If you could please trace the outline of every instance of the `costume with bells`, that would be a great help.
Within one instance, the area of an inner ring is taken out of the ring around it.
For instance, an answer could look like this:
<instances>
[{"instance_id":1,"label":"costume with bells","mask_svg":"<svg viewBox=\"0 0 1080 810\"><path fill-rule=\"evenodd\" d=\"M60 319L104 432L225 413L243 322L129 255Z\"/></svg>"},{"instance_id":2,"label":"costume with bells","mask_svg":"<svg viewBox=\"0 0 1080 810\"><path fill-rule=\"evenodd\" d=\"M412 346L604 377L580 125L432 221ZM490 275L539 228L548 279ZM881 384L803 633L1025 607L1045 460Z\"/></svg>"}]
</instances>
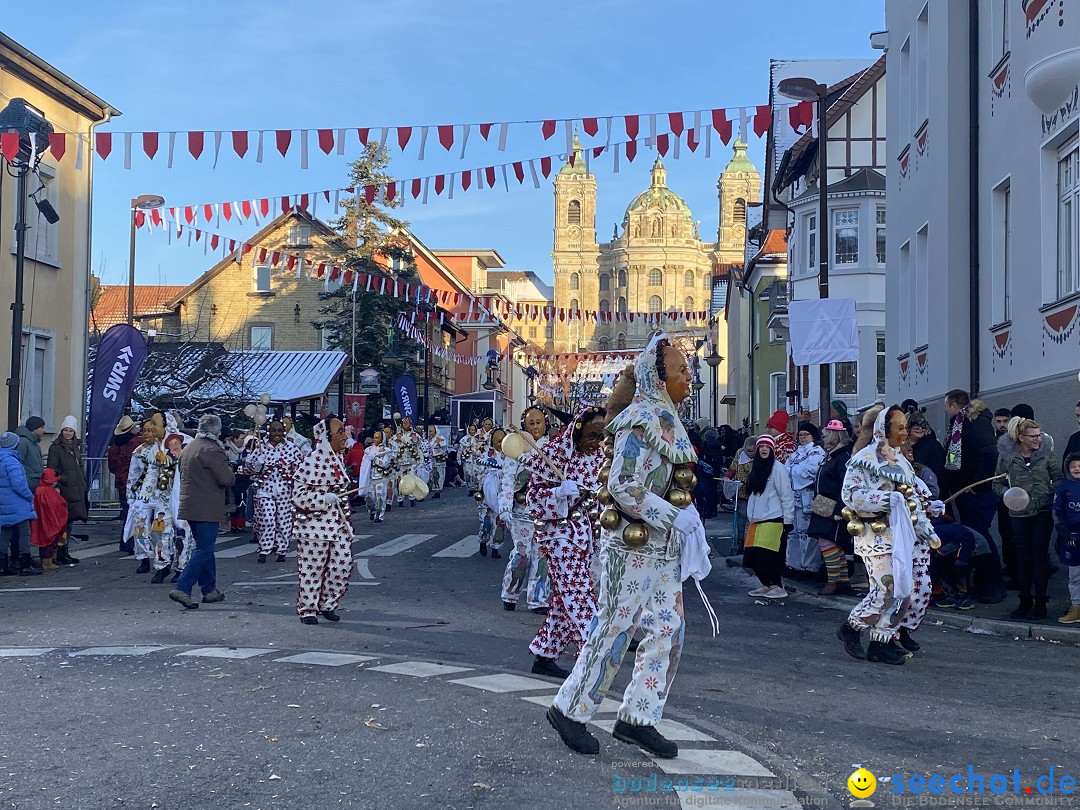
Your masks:
<instances>
[{"instance_id":1,"label":"costume with bells","mask_svg":"<svg viewBox=\"0 0 1080 810\"><path fill-rule=\"evenodd\" d=\"M396 488L399 508L404 505L405 494L400 490L400 479L406 475L417 475L417 468L423 464L423 457L420 444L420 435L411 427L407 430L402 430L395 438L397 487ZM409 495L410 506L414 506L417 499L414 495Z\"/></svg>"},{"instance_id":2,"label":"costume with bells","mask_svg":"<svg viewBox=\"0 0 1080 810\"><path fill-rule=\"evenodd\" d=\"M254 532L259 542L258 552L261 559L273 551L280 555L288 553L292 532L293 510L291 495L293 477L304 457L300 447L284 437L279 443L259 440L247 457L243 472L251 476L254 492Z\"/></svg>"},{"instance_id":3,"label":"costume with bells","mask_svg":"<svg viewBox=\"0 0 1080 810\"><path fill-rule=\"evenodd\" d=\"M557 694L547 717L568 745L583 753L595 753L599 747L584 726L595 714L618 671L637 625L645 632L637 652L632 680L624 692L614 733L617 738L637 743L661 757L675 756L678 747L663 738L652 728L659 722L680 659L684 632L682 585L684 577L704 578L710 570L704 528L690 497L696 479L690 466L697 457L659 373L656 356L668 344L666 335L656 334L634 364L636 390L632 403L608 422L609 441L605 453L612 456L605 487L597 495L608 507L600 517L600 589L596 616L573 670Z\"/></svg>"},{"instance_id":4,"label":"costume with bells","mask_svg":"<svg viewBox=\"0 0 1080 810\"><path fill-rule=\"evenodd\" d=\"M353 534L348 494L351 482L341 454L334 451L329 441L327 421L322 420L314 428L315 448L303 461L294 475L292 501L295 509L294 528L297 544L297 564L299 584L297 611L302 620L315 619L316 613L330 614L336 618L336 609L347 590L352 563L351 547Z\"/></svg>"},{"instance_id":5,"label":"costume with bells","mask_svg":"<svg viewBox=\"0 0 1080 810\"><path fill-rule=\"evenodd\" d=\"M944 511L944 504L933 500L932 494L897 447L890 447L885 419L889 409L882 408L875 418L871 443L851 456L841 493L848 530L854 537L854 549L864 562L870 585L869 593L851 612L838 634L849 653L858 658L864 657L859 640L860 632L869 628L871 644L864 656L869 660L896 664L903 663L904 653L893 643L898 641L911 651L919 648L908 634L919 625L929 604L932 588L929 575L930 547L940 544L928 515L928 508L938 515Z\"/></svg>"},{"instance_id":6,"label":"costume with bells","mask_svg":"<svg viewBox=\"0 0 1080 810\"><path fill-rule=\"evenodd\" d=\"M498 502L500 518L509 529L513 543L502 582L501 598L506 609L513 610L522 593L526 593L526 602L529 610L538 611L548 608L550 587L547 559L540 553L535 534L535 526L526 504L529 473L525 465L530 455L526 454L517 458L505 457L500 483ZM534 442L542 450L547 443L546 435ZM524 431L524 415L521 426Z\"/></svg>"},{"instance_id":7,"label":"costume with bells","mask_svg":"<svg viewBox=\"0 0 1080 810\"><path fill-rule=\"evenodd\" d=\"M152 567L160 573L171 568L175 555L175 537L178 528L188 534L186 522L178 519L177 514L179 499L179 459L168 452L165 445L166 425L159 413L150 418L154 440L143 444L132 454L128 478L128 491L129 513L124 529L124 539L134 539L135 558L143 562L139 570L145 571ZM170 425L170 436L175 432L175 425Z\"/></svg>"},{"instance_id":8,"label":"costume with bells","mask_svg":"<svg viewBox=\"0 0 1080 810\"><path fill-rule=\"evenodd\" d=\"M425 442L427 449L425 456L428 460L431 468L431 473L428 483L433 499L439 499L445 484L446 469L448 453L448 442L444 436L435 431Z\"/></svg>"}]
</instances>

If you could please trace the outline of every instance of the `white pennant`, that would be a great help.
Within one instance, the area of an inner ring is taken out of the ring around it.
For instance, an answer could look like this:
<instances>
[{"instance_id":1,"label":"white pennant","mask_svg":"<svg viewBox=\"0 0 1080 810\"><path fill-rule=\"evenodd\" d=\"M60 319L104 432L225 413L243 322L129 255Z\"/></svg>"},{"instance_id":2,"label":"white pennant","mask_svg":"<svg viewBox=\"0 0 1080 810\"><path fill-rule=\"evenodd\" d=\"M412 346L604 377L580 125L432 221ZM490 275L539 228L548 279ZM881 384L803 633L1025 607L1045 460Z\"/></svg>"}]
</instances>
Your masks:
<instances>
[{"instance_id":1,"label":"white pennant","mask_svg":"<svg viewBox=\"0 0 1080 810\"><path fill-rule=\"evenodd\" d=\"M534 161L530 159L528 162L530 172L533 183L535 188L540 189L540 183L535 166Z\"/></svg>"},{"instance_id":2,"label":"white pennant","mask_svg":"<svg viewBox=\"0 0 1080 810\"><path fill-rule=\"evenodd\" d=\"M222 131L214 131L214 155L213 168L216 168L218 161L222 139Z\"/></svg>"},{"instance_id":3,"label":"white pennant","mask_svg":"<svg viewBox=\"0 0 1080 810\"><path fill-rule=\"evenodd\" d=\"M426 205L428 202L430 183L431 177L425 177L423 181L422 200L422 204Z\"/></svg>"},{"instance_id":4,"label":"white pennant","mask_svg":"<svg viewBox=\"0 0 1080 810\"><path fill-rule=\"evenodd\" d=\"M76 135L76 161L75 166L76 170L81 170L83 162L83 136L81 132Z\"/></svg>"},{"instance_id":5,"label":"white pennant","mask_svg":"<svg viewBox=\"0 0 1080 810\"><path fill-rule=\"evenodd\" d=\"M611 144L612 122L612 118L608 116L605 120L606 124L606 141L605 146L609 146Z\"/></svg>"},{"instance_id":6,"label":"white pennant","mask_svg":"<svg viewBox=\"0 0 1080 810\"><path fill-rule=\"evenodd\" d=\"M746 109L745 107L739 107L739 137L743 142L747 142L747 131L748 119Z\"/></svg>"},{"instance_id":7,"label":"white pennant","mask_svg":"<svg viewBox=\"0 0 1080 810\"><path fill-rule=\"evenodd\" d=\"M654 147L657 131L657 122L655 113L651 113L649 116L649 135L646 141L646 146L650 148Z\"/></svg>"},{"instance_id":8,"label":"white pennant","mask_svg":"<svg viewBox=\"0 0 1080 810\"><path fill-rule=\"evenodd\" d=\"M421 135L418 158L421 161L425 159L426 144L428 136L429 126L421 126ZM424 201L426 204L426 199Z\"/></svg>"},{"instance_id":9,"label":"white pennant","mask_svg":"<svg viewBox=\"0 0 1080 810\"><path fill-rule=\"evenodd\" d=\"M705 124L704 129L705 133L704 142L705 148L704 157L708 159L711 155L712 126L708 124Z\"/></svg>"},{"instance_id":10,"label":"white pennant","mask_svg":"<svg viewBox=\"0 0 1080 810\"><path fill-rule=\"evenodd\" d=\"M302 129L300 132L300 167L302 171L308 169L308 138L309 134L308 130Z\"/></svg>"},{"instance_id":11,"label":"white pennant","mask_svg":"<svg viewBox=\"0 0 1080 810\"><path fill-rule=\"evenodd\" d=\"M471 128L471 124L463 124L462 131L461 151L458 159L463 159L465 156L467 143L469 138Z\"/></svg>"},{"instance_id":12,"label":"white pennant","mask_svg":"<svg viewBox=\"0 0 1080 810\"><path fill-rule=\"evenodd\" d=\"M451 173L449 177L448 192L448 199L453 199L456 175L456 173Z\"/></svg>"},{"instance_id":13,"label":"white pennant","mask_svg":"<svg viewBox=\"0 0 1080 810\"><path fill-rule=\"evenodd\" d=\"M259 163L263 163L264 138L264 131L260 130L259 129L258 134L256 162Z\"/></svg>"},{"instance_id":14,"label":"white pennant","mask_svg":"<svg viewBox=\"0 0 1080 810\"><path fill-rule=\"evenodd\" d=\"M574 119L566 119L563 121L566 144L566 150L567 154L573 154L573 127Z\"/></svg>"},{"instance_id":15,"label":"white pennant","mask_svg":"<svg viewBox=\"0 0 1080 810\"><path fill-rule=\"evenodd\" d=\"M502 164L500 168L501 168L501 174L504 185L504 190L508 192L509 190L507 169L506 164Z\"/></svg>"},{"instance_id":16,"label":"white pennant","mask_svg":"<svg viewBox=\"0 0 1080 810\"><path fill-rule=\"evenodd\" d=\"M173 164L176 134L175 132L170 132L168 142L167 168L172 168Z\"/></svg>"},{"instance_id":17,"label":"white pennant","mask_svg":"<svg viewBox=\"0 0 1080 810\"><path fill-rule=\"evenodd\" d=\"M345 145L346 129L337 129L336 146L336 155L344 155L345 151Z\"/></svg>"},{"instance_id":18,"label":"white pennant","mask_svg":"<svg viewBox=\"0 0 1080 810\"><path fill-rule=\"evenodd\" d=\"M507 142L508 124L504 122L500 124L498 144L498 151L505 151Z\"/></svg>"},{"instance_id":19,"label":"white pennant","mask_svg":"<svg viewBox=\"0 0 1080 810\"><path fill-rule=\"evenodd\" d=\"M124 169L131 169L131 151L132 133L128 132L124 132Z\"/></svg>"}]
</instances>

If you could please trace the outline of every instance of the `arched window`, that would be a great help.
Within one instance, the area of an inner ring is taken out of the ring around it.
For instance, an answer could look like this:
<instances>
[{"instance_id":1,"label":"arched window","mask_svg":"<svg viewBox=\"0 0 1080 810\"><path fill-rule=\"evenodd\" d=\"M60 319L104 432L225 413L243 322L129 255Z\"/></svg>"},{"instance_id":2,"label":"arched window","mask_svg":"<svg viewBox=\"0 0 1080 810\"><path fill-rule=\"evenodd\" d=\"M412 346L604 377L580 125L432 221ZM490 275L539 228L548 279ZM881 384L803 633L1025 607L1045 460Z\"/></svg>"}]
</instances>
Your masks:
<instances>
[{"instance_id":1,"label":"arched window","mask_svg":"<svg viewBox=\"0 0 1080 810\"><path fill-rule=\"evenodd\" d=\"M599 312L610 312L610 301L607 299L601 299L599 303Z\"/></svg>"},{"instance_id":2,"label":"arched window","mask_svg":"<svg viewBox=\"0 0 1080 810\"><path fill-rule=\"evenodd\" d=\"M600 291L610 291L610 278L609 274L605 273L601 273L599 277L599 287Z\"/></svg>"},{"instance_id":3,"label":"arched window","mask_svg":"<svg viewBox=\"0 0 1080 810\"><path fill-rule=\"evenodd\" d=\"M579 310L579 300L575 298L570 300L569 310L572 312Z\"/></svg>"},{"instance_id":4,"label":"arched window","mask_svg":"<svg viewBox=\"0 0 1080 810\"><path fill-rule=\"evenodd\" d=\"M618 273L618 285L621 287L627 287L627 274L625 269L620 269Z\"/></svg>"},{"instance_id":5,"label":"arched window","mask_svg":"<svg viewBox=\"0 0 1080 810\"><path fill-rule=\"evenodd\" d=\"M625 315L628 311L627 298L620 296L617 304L618 308L618 312Z\"/></svg>"},{"instance_id":6,"label":"arched window","mask_svg":"<svg viewBox=\"0 0 1080 810\"><path fill-rule=\"evenodd\" d=\"M649 300L649 312L652 313L661 312L663 309L663 302L660 296L652 296Z\"/></svg>"},{"instance_id":7,"label":"arched window","mask_svg":"<svg viewBox=\"0 0 1080 810\"><path fill-rule=\"evenodd\" d=\"M581 203L577 200L571 200L568 205L567 214L567 220L568 224L581 224Z\"/></svg>"},{"instance_id":8,"label":"arched window","mask_svg":"<svg viewBox=\"0 0 1080 810\"><path fill-rule=\"evenodd\" d=\"M580 286L580 279L578 273L571 273L569 281L569 289L574 291L579 290Z\"/></svg>"},{"instance_id":9,"label":"arched window","mask_svg":"<svg viewBox=\"0 0 1080 810\"><path fill-rule=\"evenodd\" d=\"M707 293L711 291L712 287L712 278L711 273L706 273L703 278L703 288Z\"/></svg>"},{"instance_id":10,"label":"arched window","mask_svg":"<svg viewBox=\"0 0 1080 810\"><path fill-rule=\"evenodd\" d=\"M694 299L691 297L687 297L684 302L684 312L690 312L694 311Z\"/></svg>"},{"instance_id":11,"label":"arched window","mask_svg":"<svg viewBox=\"0 0 1080 810\"><path fill-rule=\"evenodd\" d=\"M690 287L694 286L694 276L692 271L686 271L684 275L684 287Z\"/></svg>"},{"instance_id":12,"label":"arched window","mask_svg":"<svg viewBox=\"0 0 1080 810\"><path fill-rule=\"evenodd\" d=\"M735 202L733 216L735 224L745 225L746 219L746 201L742 198L738 198Z\"/></svg>"},{"instance_id":13,"label":"arched window","mask_svg":"<svg viewBox=\"0 0 1080 810\"><path fill-rule=\"evenodd\" d=\"M662 286L662 274L661 270L657 268L653 268L649 273L648 278L648 286Z\"/></svg>"},{"instance_id":14,"label":"arched window","mask_svg":"<svg viewBox=\"0 0 1080 810\"><path fill-rule=\"evenodd\" d=\"M606 351L610 349L610 339L606 336L600 337L598 342L600 351Z\"/></svg>"},{"instance_id":15,"label":"arched window","mask_svg":"<svg viewBox=\"0 0 1080 810\"><path fill-rule=\"evenodd\" d=\"M625 333L620 332L617 337L617 348L621 350L626 348L626 337Z\"/></svg>"}]
</instances>

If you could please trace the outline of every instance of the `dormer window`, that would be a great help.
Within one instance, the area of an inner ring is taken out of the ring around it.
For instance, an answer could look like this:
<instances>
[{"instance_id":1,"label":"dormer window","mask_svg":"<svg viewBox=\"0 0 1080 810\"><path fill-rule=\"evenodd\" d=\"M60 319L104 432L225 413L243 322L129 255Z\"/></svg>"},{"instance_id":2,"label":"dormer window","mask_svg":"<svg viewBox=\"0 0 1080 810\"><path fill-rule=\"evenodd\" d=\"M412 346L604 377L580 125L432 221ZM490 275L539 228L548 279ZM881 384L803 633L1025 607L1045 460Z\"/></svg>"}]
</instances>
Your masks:
<instances>
[{"instance_id":1,"label":"dormer window","mask_svg":"<svg viewBox=\"0 0 1080 810\"><path fill-rule=\"evenodd\" d=\"M289 246L304 247L310 246L310 223L299 221L293 221L288 227L287 243Z\"/></svg>"}]
</instances>

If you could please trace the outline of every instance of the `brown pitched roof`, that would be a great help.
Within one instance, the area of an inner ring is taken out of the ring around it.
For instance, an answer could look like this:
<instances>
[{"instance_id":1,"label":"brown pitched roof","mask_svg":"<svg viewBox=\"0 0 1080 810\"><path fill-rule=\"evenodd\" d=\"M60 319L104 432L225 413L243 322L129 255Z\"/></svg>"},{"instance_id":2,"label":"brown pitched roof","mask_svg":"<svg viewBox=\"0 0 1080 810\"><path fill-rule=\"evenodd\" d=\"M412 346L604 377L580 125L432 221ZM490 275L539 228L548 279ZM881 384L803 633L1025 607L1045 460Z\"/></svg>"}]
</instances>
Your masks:
<instances>
[{"instance_id":1,"label":"brown pitched roof","mask_svg":"<svg viewBox=\"0 0 1080 810\"><path fill-rule=\"evenodd\" d=\"M116 324L125 323L127 317L128 285L101 285L95 302L91 310L89 326L91 330L103 331ZM168 306L168 302L185 288L179 285L137 285L134 289L134 314L135 318L165 315L173 312L173 307Z\"/></svg>"}]
</instances>

